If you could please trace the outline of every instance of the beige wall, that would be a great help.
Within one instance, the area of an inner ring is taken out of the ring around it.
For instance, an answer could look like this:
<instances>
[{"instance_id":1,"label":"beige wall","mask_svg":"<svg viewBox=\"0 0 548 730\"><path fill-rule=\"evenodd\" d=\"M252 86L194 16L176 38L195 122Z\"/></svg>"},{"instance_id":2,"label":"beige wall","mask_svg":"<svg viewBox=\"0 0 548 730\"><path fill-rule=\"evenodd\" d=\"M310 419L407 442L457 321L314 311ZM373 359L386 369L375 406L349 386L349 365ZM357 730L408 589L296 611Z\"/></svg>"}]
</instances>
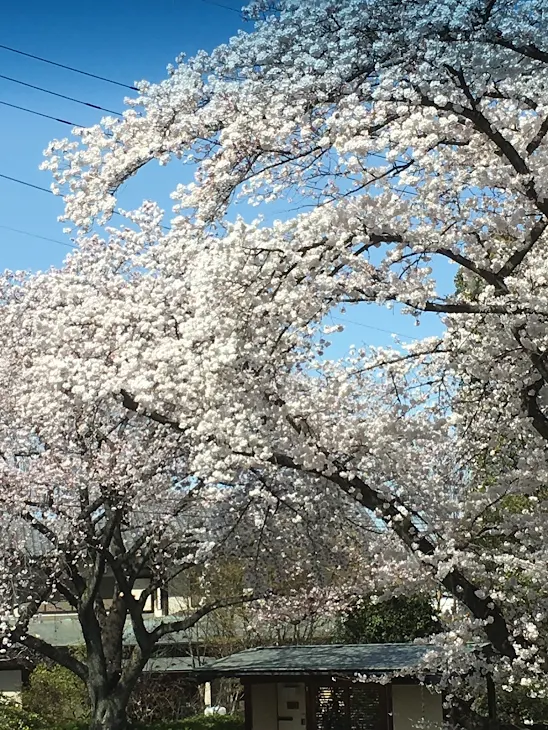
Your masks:
<instances>
[{"instance_id":1,"label":"beige wall","mask_svg":"<svg viewBox=\"0 0 548 730\"><path fill-rule=\"evenodd\" d=\"M193 603L192 598L198 589L192 585L184 572L170 581L167 589L168 597L168 612L170 615L182 612L186 612L193 607Z\"/></svg>"},{"instance_id":2,"label":"beige wall","mask_svg":"<svg viewBox=\"0 0 548 730\"><path fill-rule=\"evenodd\" d=\"M191 607L191 601L189 598L182 596L168 596L168 614L172 615L189 611Z\"/></svg>"},{"instance_id":3,"label":"beige wall","mask_svg":"<svg viewBox=\"0 0 548 730\"><path fill-rule=\"evenodd\" d=\"M442 695L421 685L392 685L393 730L413 730L420 728L424 730L434 730L441 729L443 722ZM251 685L251 696L252 726L253 730L278 730L277 718L278 714L278 696L276 683L258 683Z\"/></svg>"},{"instance_id":4,"label":"beige wall","mask_svg":"<svg viewBox=\"0 0 548 730\"><path fill-rule=\"evenodd\" d=\"M416 727L432 729L441 728L443 722L442 695L421 685L402 685L394 684L392 688L392 702L394 721L394 730L412 730Z\"/></svg>"},{"instance_id":5,"label":"beige wall","mask_svg":"<svg viewBox=\"0 0 548 730\"><path fill-rule=\"evenodd\" d=\"M22 680L22 675L20 670L0 670L0 695L5 698L19 703L21 702Z\"/></svg>"},{"instance_id":6,"label":"beige wall","mask_svg":"<svg viewBox=\"0 0 548 730\"><path fill-rule=\"evenodd\" d=\"M142 591L148 587L150 580L144 578L142 579L136 579L134 586L131 592L134 597L138 599L141 595ZM153 601L152 596L148 596L144 607L144 611L151 611L153 605Z\"/></svg>"},{"instance_id":7,"label":"beige wall","mask_svg":"<svg viewBox=\"0 0 548 730\"><path fill-rule=\"evenodd\" d=\"M278 730L277 716L278 712L277 703L277 689L275 683L259 683L251 685L251 698L252 726L253 730Z\"/></svg>"}]
</instances>

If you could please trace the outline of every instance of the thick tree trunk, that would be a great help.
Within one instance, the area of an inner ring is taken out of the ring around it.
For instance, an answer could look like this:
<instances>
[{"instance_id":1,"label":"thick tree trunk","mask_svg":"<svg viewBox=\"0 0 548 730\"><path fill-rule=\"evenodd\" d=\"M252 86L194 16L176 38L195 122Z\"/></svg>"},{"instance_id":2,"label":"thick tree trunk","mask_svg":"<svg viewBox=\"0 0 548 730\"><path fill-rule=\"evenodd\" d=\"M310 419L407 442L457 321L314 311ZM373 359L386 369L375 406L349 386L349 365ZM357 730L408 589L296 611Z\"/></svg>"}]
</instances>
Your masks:
<instances>
[{"instance_id":1,"label":"thick tree trunk","mask_svg":"<svg viewBox=\"0 0 548 730\"><path fill-rule=\"evenodd\" d=\"M126 705L120 698L115 695L107 695L107 696L96 698L92 703L91 713L90 730L127 730L128 728L126 709Z\"/></svg>"}]
</instances>

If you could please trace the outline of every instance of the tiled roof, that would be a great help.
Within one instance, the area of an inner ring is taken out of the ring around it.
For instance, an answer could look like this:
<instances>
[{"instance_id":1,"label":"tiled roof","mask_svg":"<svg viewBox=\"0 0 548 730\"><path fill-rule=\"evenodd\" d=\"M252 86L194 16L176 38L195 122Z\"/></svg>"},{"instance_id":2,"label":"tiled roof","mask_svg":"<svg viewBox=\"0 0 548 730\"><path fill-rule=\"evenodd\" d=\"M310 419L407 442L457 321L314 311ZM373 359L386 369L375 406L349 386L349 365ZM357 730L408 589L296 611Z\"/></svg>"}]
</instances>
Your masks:
<instances>
[{"instance_id":1,"label":"tiled roof","mask_svg":"<svg viewBox=\"0 0 548 730\"><path fill-rule=\"evenodd\" d=\"M143 671L154 673L177 672L188 674L207 663L214 661L213 658L205 656L200 657L196 656L184 656L180 657L155 657L148 661Z\"/></svg>"},{"instance_id":2,"label":"tiled roof","mask_svg":"<svg viewBox=\"0 0 548 730\"><path fill-rule=\"evenodd\" d=\"M78 618L75 614L55 614L37 614L31 620L29 626L29 633L39 637L56 646L77 646L83 644L84 640ZM172 615L162 617L144 616L145 624L148 630L152 630L161 623L175 622L181 619L181 615ZM187 642L192 634L192 629L167 635L161 638L160 643L168 643ZM128 620L125 627L123 638L124 644L134 645L136 641L131 624Z\"/></svg>"},{"instance_id":3,"label":"tiled roof","mask_svg":"<svg viewBox=\"0 0 548 730\"><path fill-rule=\"evenodd\" d=\"M295 674L350 674L359 673L371 675L402 671L409 668L412 675L412 668L421 664L423 669L428 666L428 655L434 657L435 647L431 645L421 645L409 644L379 644L284 646L249 649L223 658L205 666L198 671L214 676L290 675Z\"/></svg>"}]
</instances>

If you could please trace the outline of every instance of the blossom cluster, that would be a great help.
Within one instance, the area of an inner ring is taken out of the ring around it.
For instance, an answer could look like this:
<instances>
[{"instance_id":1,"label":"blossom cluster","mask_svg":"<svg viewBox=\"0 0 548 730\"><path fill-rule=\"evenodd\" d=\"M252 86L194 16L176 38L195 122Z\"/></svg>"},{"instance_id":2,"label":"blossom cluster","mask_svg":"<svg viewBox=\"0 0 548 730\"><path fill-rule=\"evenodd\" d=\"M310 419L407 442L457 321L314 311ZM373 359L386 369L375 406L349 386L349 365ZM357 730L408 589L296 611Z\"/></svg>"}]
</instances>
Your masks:
<instances>
[{"instance_id":1,"label":"blossom cluster","mask_svg":"<svg viewBox=\"0 0 548 730\"><path fill-rule=\"evenodd\" d=\"M337 515L341 510L357 521L356 543L381 579L387 565L399 581L436 581L462 605L459 635L488 641L504 666L512 666L507 682L535 682L545 666L547 613L548 273L546 252L548 219L548 60L546 7L542 0L365 1L281 0L271 12L269 3L253 2L247 11L256 25L213 51L180 63L160 85L143 82L125 114L51 144L44 167L51 171L79 247L62 269L33 277L7 276L3 283L2 338L20 375L4 389L43 443L54 443L74 425L74 407L90 413L104 402L141 420L134 447L123 469L146 469L156 444L169 450L184 444L185 472L205 485L238 484L258 475L281 490L296 515L281 525L318 524L347 543ZM441 316L445 334L398 349L353 349L340 361L329 358L327 325L330 312L355 305L400 305L418 320L425 311ZM111 219L120 186L153 162L192 166L194 179L173 189L173 211L163 211L156 200L124 213L126 223ZM448 262L459 267L460 284L449 295L440 275ZM159 490L152 478L142 492L155 498ZM285 214L273 220L268 205L274 202ZM125 471L115 488L125 493Z\"/></svg>"}]
</instances>

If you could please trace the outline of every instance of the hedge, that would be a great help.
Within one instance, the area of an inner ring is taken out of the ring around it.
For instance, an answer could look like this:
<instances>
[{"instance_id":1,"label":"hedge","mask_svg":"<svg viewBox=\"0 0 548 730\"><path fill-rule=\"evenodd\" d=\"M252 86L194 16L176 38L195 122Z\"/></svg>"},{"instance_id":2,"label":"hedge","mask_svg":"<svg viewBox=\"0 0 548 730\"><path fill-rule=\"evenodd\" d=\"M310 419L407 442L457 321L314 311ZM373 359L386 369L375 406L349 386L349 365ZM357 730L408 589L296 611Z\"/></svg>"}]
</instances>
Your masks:
<instances>
[{"instance_id":1,"label":"hedge","mask_svg":"<svg viewBox=\"0 0 548 730\"><path fill-rule=\"evenodd\" d=\"M12 705L0 706L0 730L88 730L89 724L84 721L73 721L53 726L50 721L40 717L35 714ZM176 721L143 725L139 724L133 726L133 730L243 730L245 726L240 716L200 715Z\"/></svg>"},{"instance_id":2,"label":"hedge","mask_svg":"<svg viewBox=\"0 0 548 730\"><path fill-rule=\"evenodd\" d=\"M165 722L149 725L137 726L136 730L244 730L244 724L243 719L239 716L200 715L173 722Z\"/></svg>"}]
</instances>

